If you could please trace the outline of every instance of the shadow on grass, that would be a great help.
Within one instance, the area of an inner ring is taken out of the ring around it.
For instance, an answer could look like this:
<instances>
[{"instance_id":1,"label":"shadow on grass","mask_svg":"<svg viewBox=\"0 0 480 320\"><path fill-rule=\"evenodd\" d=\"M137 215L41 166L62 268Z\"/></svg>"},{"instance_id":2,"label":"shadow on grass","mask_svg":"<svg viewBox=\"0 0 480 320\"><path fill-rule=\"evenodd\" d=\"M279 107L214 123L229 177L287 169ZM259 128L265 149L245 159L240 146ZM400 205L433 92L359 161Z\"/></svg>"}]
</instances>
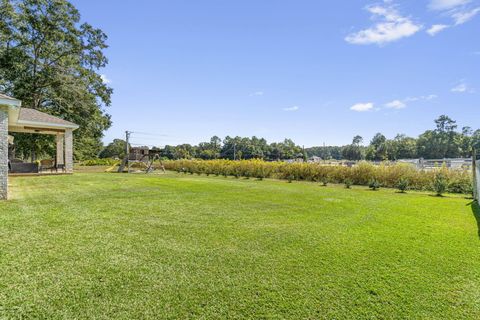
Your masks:
<instances>
[{"instance_id":1,"label":"shadow on grass","mask_svg":"<svg viewBox=\"0 0 480 320\"><path fill-rule=\"evenodd\" d=\"M472 212L476 220L477 224L478 233L479 239L480 237L480 207L478 202L477 201L473 201L470 203L469 204L472 210Z\"/></svg>"}]
</instances>

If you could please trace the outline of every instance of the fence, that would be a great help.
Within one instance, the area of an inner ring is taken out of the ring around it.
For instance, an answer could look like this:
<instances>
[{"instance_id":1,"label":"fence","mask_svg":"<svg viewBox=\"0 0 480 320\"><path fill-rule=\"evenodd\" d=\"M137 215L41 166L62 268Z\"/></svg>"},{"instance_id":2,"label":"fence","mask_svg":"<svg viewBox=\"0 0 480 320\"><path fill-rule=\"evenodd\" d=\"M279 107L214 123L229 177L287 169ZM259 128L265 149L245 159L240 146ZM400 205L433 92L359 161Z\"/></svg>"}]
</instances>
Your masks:
<instances>
[{"instance_id":1,"label":"fence","mask_svg":"<svg viewBox=\"0 0 480 320\"><path fill-rule=\"evenodd\" d=\"M414 165L417 169L426 170L430 170L438 168L444 166L449 169L470 169L472 165L472 158L454 158L450 159L446 158L444 159L401 159L396 162L403 163L408 163Z\"/></svg>"}]
</instances>

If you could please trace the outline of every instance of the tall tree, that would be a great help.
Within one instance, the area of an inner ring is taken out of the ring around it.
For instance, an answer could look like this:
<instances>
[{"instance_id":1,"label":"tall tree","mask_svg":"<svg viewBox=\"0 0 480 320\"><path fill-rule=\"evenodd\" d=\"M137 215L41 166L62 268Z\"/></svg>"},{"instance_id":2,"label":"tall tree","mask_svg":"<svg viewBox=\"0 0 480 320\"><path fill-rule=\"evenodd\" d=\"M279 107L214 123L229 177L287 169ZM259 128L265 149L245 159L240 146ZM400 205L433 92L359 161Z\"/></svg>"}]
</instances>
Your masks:
<instances>
[{"instance_id":1,"label":"tall tree","mask_svg":"<svg viewBox=\"0 0 480 320\"><path fill-rule=\"evenodd\" d=\"M369 152L369 157L366 158L370 160L382 161L388 159L387 145L387 141L386 137L382 134L381 133L377 133L372 139L370 143L370 148L367 150L371 151L371 155Z\"/></svg>"},{"instance_id":2,"label":"tall tree","mask_svg":"<svg viewBox=\"0 0 480 320\"><path fill-rule=\"evenodd\" d=\"M417 143L418 156L429 159L454 158L461 156L461 149L460 145L461 135L455 131L457 128L456 122L447 116L443 115L435 120L436 128L435 130L428 130L419 136Z\"/></svg>"},{"instance_id":3,"label":"tall tree","mask_svg":"<svg viewBox=\"0 0 480 320\"><path fill-rule=\"evenodd\" d=\"M357 135L352 139L352 144L343 147L342 152L342 156L344 159L351 160L360 160L364 158L364 154L361 145L362 141L363 143L363 139L361 136Z\"/></svg>"},{"instance_id":4,"label":"tall tree","mask_svg":"<svg viewBox=\"0 0 480 320\"><path fill-rule=\"evenodd\" d=\"M363 142L363 137L359 136L361 135L357 135L353 138L352 143L352 145L356 145L358 146L362 144Z\"/></svg>"},{"instance_id":5,"label":"tall tree","mask_svg":"<svg viewBox=\"0 0 480 320\"><path fill-rule=\"evenodd\" d=\"M407 159L412 159L417 157L416 150L417 147L415 139L407 136L403 134L399 134L392 140L393 150L393 154L390 160Z\"/></svg>"},{"instance_id":6,"label":"tall tree","mask_svg":"<svg viewBox=\"0 0 480 320\"><path fill-rule=\"evenodd\" d=\"M474 150L475 148L477 152L477 156L480 151L480 128L473 133L471 141L471 144Z\"/></svg>"},{"instance_id":7,"label":"tall tree","mask_svg":"<svg viewBox=\"0 0 480 320\"><path fill-rule=\"evenodd\" d=\"M109 144L100 152L99 157L102 158L117 158L122 159L125 157L126 153L126 141L125 141L121 139L115 139Z\"/></svg>"},{"instance_id":8,"label":"tall tree","mask_svg":"<svg viewBox=\"0 0 480 320\"><path fill-rule=\"evenodd\" d=\"M442 115L435 120L437 128L435 131L437 138L437 143L439 143L441 148L441 156L444 158L454 158L460 156L460 150L458 141L459 137L458 133L455 131L458 127L455 121L446 115Z\"/></svg>"},{"instance_id":9,"label":"tall tree","mask_svg":"<svg viewBox=\"0 0 480 320\"><path fill-rule=\"evenodd\" d=\"M473 130L469 127L468 126L462 128L462 132L460 137L459 138L460 143L461 155L463 157L471 157L472 155L472 140Z\"/></svg>"},{"instance_id":10,"label":"tall tree","mask_svg":"<svg viewBox=\"0 0 480 320\"><path fill-rule=\"evenodd\" d=\"M103 32L86 23L81 23L79 11L67 0L0 0L0 90L23 101L23 106L43 111L76 123L80 125L80 129L75 131L75 157L82 158L96 156L100 150L103 133L111 124L110 116L105 112L105 107L110 105L112 89L107 86L98 71L108 63L103 51L107 46L105 42L107 38ZM27 135L17 135L16 140L20 147L26 149L30 146L40 145L44 147L52 145L53 141L47 137L42 137Z\"/></svg>"}]
</instances>

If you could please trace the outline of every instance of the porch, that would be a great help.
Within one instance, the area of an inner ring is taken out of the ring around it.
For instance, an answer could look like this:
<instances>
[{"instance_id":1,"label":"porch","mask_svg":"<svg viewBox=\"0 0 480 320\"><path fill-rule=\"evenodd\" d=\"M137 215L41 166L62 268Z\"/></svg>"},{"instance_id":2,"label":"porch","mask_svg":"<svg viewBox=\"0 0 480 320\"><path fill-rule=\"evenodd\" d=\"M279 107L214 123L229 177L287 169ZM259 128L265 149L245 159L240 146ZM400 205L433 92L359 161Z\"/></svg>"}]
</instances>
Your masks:
<instances>
[{"instance_id":1,"label":"porch","mask_svg":"<svg viewBox=\"0 0 480 320\"><path fill-rule=\"evenodd\" d=\"M22 108L19 100L0 94L0 199L6 199L8 196L8 176L25 176L55 174L69 174L73 173L73 131L77 129L78 125L54 116L32 109ZM42 161L29 163L15 158L14 139L9 133L25 133L55 135L56 144L56 156L52 159L46 159Z\"/></svg>"}]
</instances>

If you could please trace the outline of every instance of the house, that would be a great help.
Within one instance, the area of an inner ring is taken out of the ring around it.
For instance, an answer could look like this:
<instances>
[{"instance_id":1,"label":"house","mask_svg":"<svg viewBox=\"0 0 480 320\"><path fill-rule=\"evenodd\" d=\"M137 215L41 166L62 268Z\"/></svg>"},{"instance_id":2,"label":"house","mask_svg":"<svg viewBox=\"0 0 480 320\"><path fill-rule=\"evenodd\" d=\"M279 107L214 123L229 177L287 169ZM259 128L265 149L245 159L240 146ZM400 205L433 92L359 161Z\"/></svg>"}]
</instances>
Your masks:
<instances>
[{"instance_id":1,"label":"house","mask_svg":"<svg viewBox=\"0 0 480 320\"><path fill-rule=\"evenodd\" d=\"M64 166L66 173L73 173L73 133L79 126L73 123L36 110L21 107L21 101L0 93L0 199L7 199L8 194L9 156L9 146L14 142L13 137L8 134L10 132L45 134L55 135L57 149L55 163Z\"/></svg>"},{"instance_id":2,"label":"house","mask_svg":"<svg viewBox=\"0 0 480 320\"><path fill-rule=\"evenodd\" d=\"M313 156L309 158L308 161L310 163L320 163L323 159L321 157L315 156Z\"/></svg>"}]
</instances>

